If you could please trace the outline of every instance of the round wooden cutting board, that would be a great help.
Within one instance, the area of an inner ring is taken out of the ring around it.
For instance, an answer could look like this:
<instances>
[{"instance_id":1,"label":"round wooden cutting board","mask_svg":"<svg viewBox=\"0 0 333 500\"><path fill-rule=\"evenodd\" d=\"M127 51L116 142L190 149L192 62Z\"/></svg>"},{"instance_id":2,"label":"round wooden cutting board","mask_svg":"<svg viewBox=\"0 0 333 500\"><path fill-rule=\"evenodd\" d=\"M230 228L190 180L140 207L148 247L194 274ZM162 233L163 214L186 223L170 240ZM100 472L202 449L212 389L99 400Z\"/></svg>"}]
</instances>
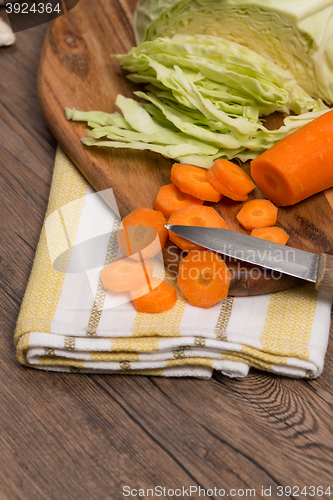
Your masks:
<instances>
[{"instance_id":1,"label":"round wooden cutting board","mask_svg":"<svg viewBox=\"0 0 333 500\"><path fill-rule=\"evenodd\" d=\"M138 88L127 79L119 64L110 54L126 53L135 44L132 28L132 17L136 0L82 0L68 13L52 22L46 36L41 56L38 79L38 88L40 104L46 120L57 141L94 188L98 191L112 187L122 217L139 207L152 208L159 187L170 182L170 170L173 162L154 153L140 151L85 147L79 140L86 135L85 124L67 121L64 112L65 107L86 111L91 110L115 112L115 100L118 93L133 98L132 91ZM333 253L333 191L329 190L312 197L294 206L279 209L278 224L291 236L287 245L316 253ZM267 271L263 272L238 262L229 264L236 269L229 294L241 296L260 294L287 288L298 284L299 280L285 275L279 277ZM231 229L244 232L236 221L235 216L243 205L224 198L215 208L222 214ZM166 264L173 270L175 249L167 246L164 252ZM262 197L257 188L250 197ZM279 118L273 117L271 121L272 127Z\"/></svg>"}]
</instances>

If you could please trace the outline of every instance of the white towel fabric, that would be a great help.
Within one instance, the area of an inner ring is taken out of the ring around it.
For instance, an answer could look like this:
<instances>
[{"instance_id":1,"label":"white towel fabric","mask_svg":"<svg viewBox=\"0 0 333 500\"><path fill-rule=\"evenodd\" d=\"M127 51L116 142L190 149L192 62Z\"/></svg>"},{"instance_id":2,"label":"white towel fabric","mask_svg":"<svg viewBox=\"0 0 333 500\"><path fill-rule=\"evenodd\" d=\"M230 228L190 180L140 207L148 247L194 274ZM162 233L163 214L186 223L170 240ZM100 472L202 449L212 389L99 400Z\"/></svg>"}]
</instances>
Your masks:
<instances>
[{"instance_id":1,"label":"white towel fabric","mask_svg":"<svg viewBox=\"0 0 333 500\"><path fill-rule=\"evenodd\" d=\"M272 294L242 298L229 297L207 310L191 306L176 285L176 277L169 272L165 272L165 280L176 287L178 296L177 303L172 310L158 314L137 313L126 295L107 292L102 285L99 272L104 265L121 256L117 244L116 232L119 225L119 218L91 188L65 154L59 148L56 158L54 175L46 220L40 239L31 275L22 305L15 334L18 361L26 366L55 371L118 373L148 375L210 377L214 369L232 377L245 377L251 366L275 373L292 377L317 377L322 373L329 334L332 297L317 292L311 284ZM81 273L60 273L54 263L62 253L64 270L74 269L76 253L65 249L97 237L95 251L100 257L100 266ZM161 268L156 264L155 272L161 273ZM108 234L107 238L97 238Z\"/></svg>"}]
</instances>

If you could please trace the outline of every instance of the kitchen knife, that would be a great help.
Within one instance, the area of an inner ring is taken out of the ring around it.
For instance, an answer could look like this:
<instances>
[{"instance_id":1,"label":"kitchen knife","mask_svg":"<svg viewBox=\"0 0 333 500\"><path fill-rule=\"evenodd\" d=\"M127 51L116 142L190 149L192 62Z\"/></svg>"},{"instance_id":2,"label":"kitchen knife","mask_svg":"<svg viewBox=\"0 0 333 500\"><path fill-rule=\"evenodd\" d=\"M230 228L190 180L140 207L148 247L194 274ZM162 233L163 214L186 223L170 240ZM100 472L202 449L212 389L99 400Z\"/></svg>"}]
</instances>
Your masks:
<instances>
[{"instance_id":1,"label":"kitchen knife","mask_svg":"<svg viewBox=\"0 0 333 500\"><path fill-rule=\"evenodd\" d=\"M165 225L166 228L179 236L184 238L205 248L261 267L267 268L308 281L315 283L317 290L333 295L333 256L326 254L315 254L294 248L225 229L204 227L173 225Z\"/></svg>"}]
</instances>

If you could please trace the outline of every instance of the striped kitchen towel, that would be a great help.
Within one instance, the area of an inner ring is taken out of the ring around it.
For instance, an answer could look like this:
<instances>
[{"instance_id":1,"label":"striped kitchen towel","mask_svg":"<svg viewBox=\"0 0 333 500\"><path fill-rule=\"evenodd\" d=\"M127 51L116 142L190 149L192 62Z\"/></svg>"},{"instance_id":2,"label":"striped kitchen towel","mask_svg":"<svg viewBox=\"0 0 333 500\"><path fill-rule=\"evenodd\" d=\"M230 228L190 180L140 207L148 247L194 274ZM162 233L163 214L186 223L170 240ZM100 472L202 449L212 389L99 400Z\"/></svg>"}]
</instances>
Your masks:
<instances>
[{"instance_id":1,"label":"striped kitchen towel","mask_svg":"<svg viewBox=\"0 0 333 500\"><path fill-rule=\"evenodd\" d=\"M228 376L241 378L247 376L250 366L290 377L317 377L322 373L329 334L332 298L316 291L311 284L273 294L241 298L229 297L209 309L202 309L191 306L176 286L176 275L163 269L164 279L176 287L178 298L173 310L158 314L137 313L125 293L110 293L103 288L100 277L100 270L104 265L121 256L117 243L116 233L120 223L116 207L112 211L101 195L95 192L64 153L58 148L48 208L31 274L18 319L15 334L18 361L26 366L47 370L70 372L91 372L146 375L211 377L214 368ZM90 267L81 262L87 256L74 249L82 249L88 240L97 265ZM157 274L162 271L157 262Z\"/></svg>"}]
</instances>

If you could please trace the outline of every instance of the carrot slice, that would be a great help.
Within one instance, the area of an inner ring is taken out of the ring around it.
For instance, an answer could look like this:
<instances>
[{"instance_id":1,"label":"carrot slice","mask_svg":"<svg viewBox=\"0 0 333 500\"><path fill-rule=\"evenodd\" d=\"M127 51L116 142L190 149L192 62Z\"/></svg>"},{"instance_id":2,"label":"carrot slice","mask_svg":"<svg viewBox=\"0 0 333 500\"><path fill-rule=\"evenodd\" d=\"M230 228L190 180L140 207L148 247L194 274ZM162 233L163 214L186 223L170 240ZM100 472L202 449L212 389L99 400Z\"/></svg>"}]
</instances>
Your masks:
<instances>
[{"instance_id":1,"label":"carrot slice","mask_svg":"<svg viewBox=\"0 0 333 500\"><path fill-rule=\"evenodd\" d=\"M140 252L142 258L149 258L155 256L161 249L160 240L156 229L146 226L127 226L118 230L117 237L120 249L123 254L131 257L136 260L140 260Z\"/></svg>"},{"instance_id":2,"label":"carrot slice","mask_svg":"<svg viewBox=\"0 0 333 500\"><path fill-rule=\"evenodd\" d=\"M120 292L132 290L135 290L145 285L152 275L152 263L149 259L144 261L144 267L140 261L137 261L132 258L126 257L115 260L102 269L100 273L104 288L116 292Z\"/></svg>"},{"instance_id":3,"label":"carrot slice","mask_svg":"<svg viewBox=\"0 0 333 500\"><path fill-rule=\"evenodd\" d=\"M282 139L251 162L251 175L265 197L269 199L278 206L292 205L316 193L333 186L333 111L329 111Z\"/></svg>"},{"instance_id":4,"label":"carrot slice","mask_svg":"<svg viewBox=\"0 0 333 500\"><path fill-rule=\"evenodd\" d=\"M228 160L221 159L215 161L214 165L207 171L207 180L212 184L214 188L225 196L235 201L245 201L248 197L247 195L256 187L249 175L240 167Z\"/></svg>"},{"instance_id":5,"label":"carrot slice","mask_svg":"<svg viewBox=\"0 0 333 500\"><path fill-rule=\"evenodd\" d=\"M206 206L190 205L190 206L180 209L174 212L169 219L168 224L196 226L221 228L229 229L223 218L216 212L214 208ZM203 250L203 247L189 241L169 231L169 237L171 241L183 250L189 252L192 250Z\"/></svg>"},{"instance_id":6,"label":"carrot slice","mask_svg":"<svg viewBox=\"0 0 333 500\"><path fill-rule=\"evenodd\" d=\"M151 291L162 283L163 280L159 278L155 277L148 277L147 282L138 288L139 289L134 289L129 292L129 296L131 301L146 294L150 291Z\"/></svg>"},{"instance_id":7,"label":"carrot slice","mask_svg":"<svg viewBox=\"0 0 333 500\"><path fill-rule=\"evenodd\" d=\"M284 245L286 244L289 238L289 235L281 228L276 226L272 226L272 227L253 229L251 233L251 237L252 236L270 241Z\"/></svg>"},{"instance_id":8,"label":"carrot slice","mask_svg":"<svg viewBox=\"0 0 333 500\"><path fill-rule=\"evenodd\" d=\"M273 203L268 200L258 199L254 199L245 203L240 211L236 217L238 221L245 229L250 230L267 227L275 225L277 218L277 207Z\"/></svg>"},{"instance_id":9,"label":"carrot slice","mask_svg":"<svg viewBox=\"0 0 333 500\"><path fill-rule=\"evenodd\" d=\"M161 187L159 190L153 206L154 209L159 211L167 218L169 218L173 212L181 208L194 204L201 205L203 204L203 200L182 192L178 187L172 183Z\"/></svg>"},{"instance_id":10,"label":"carrot slice","mask_svg":"<svg viewBox=\"0 0 333 500\"><path fill-rule=\"evenodd\" d=\"M174 164L171 170L171 181L183 192L205 201L218 202L223 196L207 181L207 170L203 169L203 168L185 164Z\"/></svg>"},{"instance_id":11,"label":"carrot slice","mask_svg":"<svg viewBox=\"0 0 333 500\"><path fill-rule=\"evenodd\" d=\"M222 300L227 296L231 278L231 274L227 266L221 257L214 252L206 251L192 251L180 262L177 283L179 287L192 305L205 308L209 308Z\"/></svg>"},{"instance_id":12,"label":"carrot slice","mask_svg":"<svg viewBox=\"0 0 333 500\"><path fill-rule=\"evenodd\" d=\"M145 291L145 287L135 293L131 292L132 299L131 301L137 311L138 312L155 313L159 313L167 311L173 308L177 300L177 296L175 288L169 284L157 278L152 278L151 283L152 287L153 288L138 296L137 294ZM136 298L132 297L136 295ZM153 285L157 284L157 286Z\"/></svg>"},{"instance_id":13,"label":"carrot slice","mask_svg":"<svg viewBox=\"0 0 333 500\"><path fill-rule=\"evenodd\" d=\"M140 251L144 259L153 258L164 246L169 233L165 227L166 220L162 213L153 209L143 208L139 208L128 215L123 219L119 230L117 234L118 242L121 253L126 256L132 256L136 261L140 259L139 253Z\"/></svg>"}]
</instances>

